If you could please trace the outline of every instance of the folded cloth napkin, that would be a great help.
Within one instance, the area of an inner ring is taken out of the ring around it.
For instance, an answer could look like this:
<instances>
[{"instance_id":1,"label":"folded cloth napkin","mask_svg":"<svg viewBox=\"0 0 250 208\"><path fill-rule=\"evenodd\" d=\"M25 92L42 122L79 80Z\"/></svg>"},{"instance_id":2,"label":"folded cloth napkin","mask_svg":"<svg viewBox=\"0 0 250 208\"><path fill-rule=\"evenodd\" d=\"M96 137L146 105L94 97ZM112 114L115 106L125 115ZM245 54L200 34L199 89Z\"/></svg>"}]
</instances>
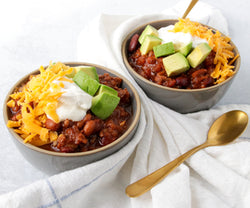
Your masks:
<instances>
[{"instance_id":1,"label":"folded cloth napkin","mask_svg":"<svg viewBox=\"0 0 250 208\"><path fill-rule=\"evenodd\" d=\"M83 29L78 39L78 61L92 62L108 67L127 77L137 89L140 95L142 103L142 111L138 128L133 140L113 155L91 164L53 176L12 192L0 196L0 207L100 207L109 208L123 207L144 208L151 207L160 208L171 207L224 208L234 207L243 208L249 207L250 203L250 127L246 130L242 136L233 143L222 147L210 147L198 152L181 165L151 190L138 198L130 198L126 196L125 191L126 186L166 164L181 154L205 141L209 127L216 118L225 112L236 109L240 109L250 115L250 105L235 105L219 106L206 111L182 115L149 99L127 72L123 64L121 56L121 43L126 34L139 25L153 20L178 17L182 15L189 1L184 1L174 7L156 15L125 16L113 15L101 15ZM190 19L212 26L227 34L228 32L226 20L218 10L199 1L190 14Z\"/></svg>"}]
</instances>

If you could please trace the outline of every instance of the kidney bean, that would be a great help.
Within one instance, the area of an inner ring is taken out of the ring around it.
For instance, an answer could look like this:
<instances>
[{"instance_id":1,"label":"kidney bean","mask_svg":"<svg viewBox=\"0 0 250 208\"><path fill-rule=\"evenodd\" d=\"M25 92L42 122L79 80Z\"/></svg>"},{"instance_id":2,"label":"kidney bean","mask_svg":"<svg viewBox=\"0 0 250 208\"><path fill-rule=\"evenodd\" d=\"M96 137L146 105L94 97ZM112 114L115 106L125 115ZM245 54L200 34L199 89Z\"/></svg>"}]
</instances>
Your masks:
<instances>
[{"instance_id":1,"label":"kidney bean","mask_svg":"<svg viewBox=\"0 0 250 208\"><path fill-rule=\"evenodd\" d=\"M199 65L195 68L191 68L187 71L180 74L174 77L168 77L165 71L164 66L162 61L163 57L156 58L152 49L149 53L145 55L141 55L140 48L138 48L128 55L128 59L129 63L134 70L143 77L157 84L165 86L174 88L189 89L194 89L206 87L216 84L213 82L212 84L212 78L208 78L214 70L215 66L213 62L215 57L215 52L213 51L207 56L204 62Z\"/></svg>"},{"instance_id":2,"label":"kidney bean","mask_svg":"<svg viewBox=\"0 0 250 208\"><path fill-rule=\"evenodd\" d=\"M86 122L85 127L84 125L83 131L86 136L90 136L92 133L93 131L94 133L95 127L95 122L93 120L89 120L91 121Z\"/></svg>"},{"instance_id":3,"label":"kidney bean","mask_svg":"<svg viewBox=\"0 0 250 208\"><path fill-rule=\"evenodd\" d=\"M215 53L214 51L211 51L209 55L208 55L204 61L204 65L207 67L212 66L214 65L214 61Z\"/></svg>"},{"instance_id":4,"label":"kidney bean","mask_svg":"<svg viewBox=\"0 0 250 208\"><path fill-rule=\"evenodd\" d=\"M120 102L114 111L108 119L102 120L95 115L89 110L83 119L79 121L74 121L67 119L59 123L55 123L52 119L46 119L42 126L47 128L48 130L52 130L57 132L58 136L57 140L53 141L52 143L41 146L41 148L52 151L61 152L75 152L86 151L99 148L102 146L98 143L102 138L99 136L102 135L101 130L106 129L105 134L105 139L109 139L103 144L106 144L115 140L127 129L130 122L128 122L133 114L133 108L131 104L131 100L129 91L123 87L123 80L118 77L114 77L107 73L103 74L99 76L100 83L111 87L117 91L120 98ZM17 105L18 101L14 99L15 103L12 108L9 106L10 113L9 118L13 121L18 121L21 117L22 110L22 105ZM30 102L29 104L32 108L36 107L37 103L35 102ZM24 85L17 89L20 92L25 85ZM28 113L30 108L27 108Z\"/></svg>"},{"instance_id":5,"label":"kidney bean","mask_svg":"<svg viewBox=\"0 0 250 208\"><path fill-rule=\"evenodd\" d=\"M134 34L131 39L129 44L128 51L131 52L135 51L137 47L138 44L139 34Z\"/></svg>"},{"instance_id":6,"label":"kidney bean","mask_svg":"<svg viewBox=\"0 0 250 208\"><path fill-rule=\"evenodd\" d=\"M76 124L79 130L83 128L83 127L87 121L91 120L92 116L90 113L87 113L85 117L84 116L84 120L83 118L82 120L77 122Z\"/></svg>"},{"instance_id":7,"label":"kidney bean","mask_svg":"<svg viewBox=\"0 0 250 208\"><path fill-rule=\"evenodd\" d=\"M192 76L191 80L192 86L192 88L203 88L213 85L214 80L212 79L214 78L210 77L210 74L209 74L207 69L199 69L193 73L192 73L191 77Z\"/></svg>"},{"instance_id":8,"label":"kidney bean","mask_svg":"<svg viewBox=\"0 0 250 208\"><path fill-rule=\"evenodd\" d=\"M85 125L83 124L86 123L82 120L80 122L79 120L76 124L79 130L80 129Z\"/></svg>"},{"instance_id":9,"label":"kidney bean","mask_svg":"<svg viewBox=\"0 0 250 208\"><path fill-rule=\"evenodd\" d=\"M198 69L200 70L195 70L197 71L193 72L191 76L192 76L192 78L198 77L202 77L206 75L207 74L207 70L205 69Z\"/></svg>"},{"instance_id":10,"label":"kidney bean","mask_svg":"<svg viewBox=\"0 0 250 208\"><path fill-rule=\"evenodd\" d=\"M45 121L45 126L48 130L49 129L53 131L57 131L60 127L60 123L57 123L52 120L47 118L46 123Z\"/></svg>"},{"instance_id":11,"label":"kidney bean","mask_svg":"<svg viewBox=\"0 0 250 208\"><path fill-rule=\"evenodd\" d=\"M92 134L101 130L103 126L103 121L100 119L95 119L93 120L87 121L83 129L83 131L86 136L90 136Z\"/></svg>"},{"instance_id":12,"label":"kidney bean","mask_svg":"<svg viewBox=\"0 0 250 208\"><path fill-rule=\"evenodd\" d=\"M210 86L212 86L214 82L214 79L210 76L206 77L202 82L202 88Z\"/></svg>"},{"instance_id":13,"label":"kidney bean","mask_svg":"<svg viewBox=\"0 0 250 208\"><path fill-rule=\"evenodd\" d=\"M188 86L189 85L188 78L186 77L177 77L176 80L176 85L182 87L180 88L184 88Z\"/></svg>"}]
</instances>

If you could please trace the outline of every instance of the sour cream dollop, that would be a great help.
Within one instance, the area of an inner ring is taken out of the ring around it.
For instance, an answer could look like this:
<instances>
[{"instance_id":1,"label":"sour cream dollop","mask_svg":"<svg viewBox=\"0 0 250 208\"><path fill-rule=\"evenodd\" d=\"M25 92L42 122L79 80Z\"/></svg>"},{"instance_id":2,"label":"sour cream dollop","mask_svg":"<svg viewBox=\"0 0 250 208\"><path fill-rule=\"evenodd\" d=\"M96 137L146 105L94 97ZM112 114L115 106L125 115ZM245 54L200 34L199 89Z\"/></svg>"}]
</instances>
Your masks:
<instances>
[{"instance_id":1,"label":"sour cream dollop","mask_svg":"<svg viewBox=\"0 0 250 208\"><path fill-rule=\"evenodd\" d=\"M170 30L173 30L174 26L175 25L168 25L170 26L160 28L158 31L159 35L159 39L160 38L163 40L162 43L173 42L175 49L176 50L177 50L191 42L192 42L193 49L194 48L201 43L205 42L208 43L205 39L202 39L198 37L194 36L193 37L190 33L176 32L177 33L168 31Z\"/></svg>"},{"instance_id":2,"label":"sour cream dollop","mask_svg":"<svg viewBox=\"0 0 250 208\"><path fill-rule=\"evenodd\" d=\"M91 108L92 102L92 96L87 93L84 91L77 85L73 82L61 81L63 83L64 87L62 87L60 91L64 93L58 98L58 106L56 110L56 112L58 116L60 121L64 121L65 119L69 119L75 121L79 121L83 119L86 114L87 111ZM55 83L59 81L55 81L54 81Z\"/></svg>"}]
</instances>

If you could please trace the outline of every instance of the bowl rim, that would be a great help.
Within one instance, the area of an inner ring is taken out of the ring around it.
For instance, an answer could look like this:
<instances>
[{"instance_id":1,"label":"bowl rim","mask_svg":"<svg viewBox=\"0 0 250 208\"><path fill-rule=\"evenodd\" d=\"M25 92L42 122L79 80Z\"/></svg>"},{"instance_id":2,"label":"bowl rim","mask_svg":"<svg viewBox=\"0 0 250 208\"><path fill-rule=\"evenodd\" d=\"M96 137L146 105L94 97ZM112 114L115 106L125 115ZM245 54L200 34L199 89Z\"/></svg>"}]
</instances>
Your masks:
<instances>
[{"instance_id":1,"label":"bowl rim","mask_svg":"<svg viewBox=\"0 0 250 208\"><path fill-rule=\"evenodd\" d=\"M194 92L201 92L209 90L212 90L221 86L225 84L235 77L239 70L241 63L241 57L238 49L231 39L230 37L230 43L234 48L234 50L235 54L239 54L239 56L235 62L234 74L233 75L222 82L218 84L209 87L196 89L183 89L173 88L161 85L159 85L155 83L150 81L137 73L131 66L128 61L127 56L127 43L132 36L134 34L139 30L146 27L149 24L155 24L159 23L159 24L171 22L178 22L178 19L160 19L162 20L157 20L148 22L138 26L126 35L122 42L121 51L123 61L128 71L133 74L136 78L136 79L140 80L146 84L159 88L163 90L167 90L175 92L180 92L185 93L185 92L189 93ZM218 30L210 26L202 24L204 26L208 27L208 28L213 30L218 31L222 34L220 35L226 36Z\"/></svg>"},{"instance_id":2,"label":"bowl rim","mask_svg":"<svg viewBox=\"0 0 250 208\"><path fill-rule=\"evenodd\" d=\"M39 73L39 69L37 69L24 76L16 82L8 92L6 95L3 106L3 114L5 126L14 138L23 145L32 150L36 151L40 153L49 155L54 156L65 157L76 157L89 155L96 154L96 153L104 151L111 148L125 139L129 134L131 132L134 130L139 122L141 111L141 102L138 93L134 87L130 82L128 79L121 75L117 72L110 69L106 67L99 65L86 62L61 62L66 65L71 65L78 66L83 65L92 66L108 72L113 74L118 77L122 78L125 83L129 86L133 94L136 103L136 107L137 111L132 113L135 113L134 119L132 121L128 129L117 139L111 143L105 146L96 149L83 152L69 153L57 152L46 150L28 143L24 143L22 138L15 132L14 132L13 128L9 128L6 126L8 121L8 110L7 103L9 99L9 96L16 88L18 86L31 75L33 74L37 74ZM43 67L47 69L47 66Z\"/></svg>"}]
</instances>

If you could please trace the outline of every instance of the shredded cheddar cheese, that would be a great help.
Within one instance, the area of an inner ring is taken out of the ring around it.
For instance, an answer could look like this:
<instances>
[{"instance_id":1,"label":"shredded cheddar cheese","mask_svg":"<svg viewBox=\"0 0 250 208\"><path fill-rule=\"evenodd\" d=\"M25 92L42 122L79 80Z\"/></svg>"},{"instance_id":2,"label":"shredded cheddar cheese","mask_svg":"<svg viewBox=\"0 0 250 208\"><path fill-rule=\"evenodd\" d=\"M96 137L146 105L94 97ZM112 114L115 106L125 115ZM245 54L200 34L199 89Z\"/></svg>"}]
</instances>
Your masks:
<instances>
[{"instance_id":1,"label":"shredded cheddar cheese","mask_svg":"<svg viewBox=\"0 0 250 208\"><path fill-rule=\"evenodd\" d=\"M18 89L17 91L10 95L10 100L7 104L8 107L15 107L16 104L21 107L21 113L16 115L16 121L9 120L7 124L8 128L14 128L14 131L20 135L24 140L25 144L27 142L38 146L55 141L58 137L57 132L45 128L45 124L48 114L57 124L59 121L58 115L56 114L56 110L58 103L58 98L62 95L61 88L65 85L63 85L62 81L67 81L72 82L71 80L64 77L66 74L70 74L73 69L59 62L54 64L50 63L49 67L45 70L43 66L40 67L40 74L31 76L29 81L23 86ZM55 80L58 82L53 82Z\"/></svg>"},{"instance_id":2,"label":"shredded cheddar cheese","mask_svg":"<svg viewBox=\"0 0 250 208\"><path fill-rule=\"evenodd\" d=\"M216 84L223 82L225 80L230 77L234 74L234 66L232 65L239 55L235 55L233 51L233 46L228 42L230 42L230 38L226 36L222 36L220 32L218 31L214 32L213 30L206 27L197 22L193 22L188 19L179 19L179 22L176 23L174 27L173 32L179 32L190 33L192 36L196 36L200 38L205 39L207 40L209 45L215 53L214 64L216 65L215 69L211 75L215 80L216 78ZM231 60L230 62L228 61Z\"/></svg>"},{"instance_id":3,"label":"shredded cheddar cheese","mask_svg":"<svg viewBox=\"0 0 250 208\"><path fill-rule=\"evenodd\" d=\"M11 100L7 102L7 106L11 108L11 107L15 107L15 101L13 100Z\"/></svg>"}]
</instances>

